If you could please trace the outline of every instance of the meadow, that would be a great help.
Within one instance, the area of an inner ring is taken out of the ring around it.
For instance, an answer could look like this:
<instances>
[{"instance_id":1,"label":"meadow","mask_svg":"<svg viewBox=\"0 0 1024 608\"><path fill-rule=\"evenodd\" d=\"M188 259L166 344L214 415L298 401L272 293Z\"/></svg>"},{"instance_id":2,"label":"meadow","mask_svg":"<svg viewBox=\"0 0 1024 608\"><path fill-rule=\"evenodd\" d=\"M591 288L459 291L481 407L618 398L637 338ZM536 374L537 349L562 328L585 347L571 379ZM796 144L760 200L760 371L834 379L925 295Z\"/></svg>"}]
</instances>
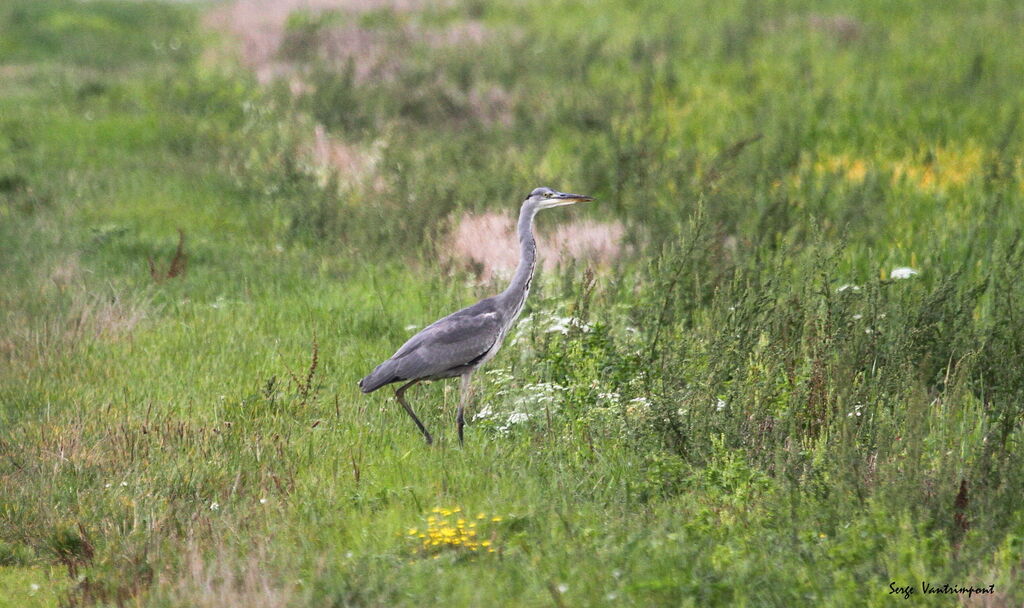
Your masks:
<instances>
[{"instance_id":1,"label":"meadow","mask_svg":"<svg viewBox=\"0 0 1024 608\"><path fill-rule=\"evenodd\" d=\"M916 605L993 607L1024 605L1024 116L1024 5L1008 0L927 2L566 0L312 3L315 9L259 9L259 2L4 0L0 10L0 606L884 606L907 600L893 588L911 586ZM478 381L462 448L455 438L456 381L415 387L408 395L437 441L429 448L387 388L365 397L355 383L418 328L503 287L502 273L464 259L479 242L452 243L459 221L487 213L511 216L531 189L540 185L593 195L597 202L540 214L548 258L587 226L603 227L602 258L566 254L538 275L520 323ZM924 593L922 584L990 590L982 594Z\"/></svg>"}]
</instances>

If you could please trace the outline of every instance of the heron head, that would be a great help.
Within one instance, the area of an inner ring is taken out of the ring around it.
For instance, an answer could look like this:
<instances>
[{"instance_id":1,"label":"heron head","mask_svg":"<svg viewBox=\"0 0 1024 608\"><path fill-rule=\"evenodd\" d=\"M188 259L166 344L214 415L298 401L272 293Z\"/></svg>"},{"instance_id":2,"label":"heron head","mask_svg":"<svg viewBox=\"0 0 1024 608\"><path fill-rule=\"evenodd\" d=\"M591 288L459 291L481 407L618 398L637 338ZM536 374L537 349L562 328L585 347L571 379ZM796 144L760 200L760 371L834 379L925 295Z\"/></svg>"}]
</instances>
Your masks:
<instances>
[{"instance_id":1,"label":"heron head","mask_svg":"<svg viewBox=\"0 0 1024 608\"><path fill-rule=\"evenodd\" d=\"M527 198L528 203L532 201L539 209L569 205L581 202L592 201L593 197L583 195L560 192L547 187L540 187L533 190Z\"/></svg>"}]
</instances>

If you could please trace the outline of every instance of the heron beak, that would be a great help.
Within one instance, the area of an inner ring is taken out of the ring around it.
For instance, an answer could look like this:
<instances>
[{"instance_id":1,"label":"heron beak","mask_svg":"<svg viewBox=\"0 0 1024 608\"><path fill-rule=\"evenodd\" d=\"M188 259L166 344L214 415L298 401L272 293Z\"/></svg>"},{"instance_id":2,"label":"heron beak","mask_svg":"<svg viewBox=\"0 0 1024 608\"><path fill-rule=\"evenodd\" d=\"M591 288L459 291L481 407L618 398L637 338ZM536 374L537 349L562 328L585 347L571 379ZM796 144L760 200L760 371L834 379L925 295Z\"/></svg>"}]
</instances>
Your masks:
<instances>
[{"instance_id":1,"label":"heron beak","mask_svg":"<svg viewBox=\"0 0 1024 608\"><path fill-rule=\"evenodd\" d=\"M558 193L554 198L557 202L558 205L565 205L583 202L593 201L594 197L579 194L563 193Z\"/></svg>"}]
</instances>

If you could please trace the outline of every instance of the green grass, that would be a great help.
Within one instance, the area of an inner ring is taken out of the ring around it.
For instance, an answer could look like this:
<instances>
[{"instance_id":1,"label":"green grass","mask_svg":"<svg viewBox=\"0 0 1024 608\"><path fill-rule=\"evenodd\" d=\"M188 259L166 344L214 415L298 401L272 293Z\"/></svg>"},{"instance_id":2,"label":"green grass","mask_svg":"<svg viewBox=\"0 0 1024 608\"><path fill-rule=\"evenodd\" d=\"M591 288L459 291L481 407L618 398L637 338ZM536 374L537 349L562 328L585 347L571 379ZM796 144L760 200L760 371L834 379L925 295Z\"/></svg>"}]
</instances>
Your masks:
<instances>
[{"instance_id":1,"label":"green grass","mask_svg":"<svg viewBox=\"0 0 1024 608\"><path fill-rule=\"evenodd\" d=\"M16 567L8 566L0 570L0 595L11 605L31 607L43 607L55 605L59 600L60 594L66 591L69 586L64 572L59 569L39 566L35 567Z\"/></svg>"},{"instance_id":2,"label":"green grass","mask_svg":"<svg viewBox=\"0 0 1024 608\"><path fill-rule=\"evenodd\" d=\"M295 96L203 52L222 43L199 26L204 4L14 0L0 8L0 424L0 605L294 606L401 605L890 605L890 584L996 586L995 606L1024 602L1024 451L1024 280L1024 153L1021 142L1024 11L1013 2L844 3L470 2L425 11L294 17L286 56L305 63L309 87ZM582 263L539 277L519 328L478 380L478 392L464 449L454 439L454 383L415 387L410 399L439 442L430 449L386 390L363 397L354 383L419 327L494 290L435 263L451 216L467 210L506 210L540 184L597 195L595 205L542 214L544 228L578 217L625 222L632 251L590 280ZM364 81L316 52L322 32L351 25L379 34L403 59L388 77ZM370 180L312 169L302 153L316 121L355 148L377 151ZM454 509L478 524L494 553L443 548L423 553L419 536L435 508ZM421 33L474 21L487 32L480 45L438 45ZM180 230L185 233L186 273L155 280L148 262L167 271ZM500 121L481 109L479 91L501 91ZM889 279L900 265L921 271L910 280ZM928 605L959 605L956 596L926 596ZM577 318L564 332L551 330L558 317Z\"/></svg>"}]
</instances>

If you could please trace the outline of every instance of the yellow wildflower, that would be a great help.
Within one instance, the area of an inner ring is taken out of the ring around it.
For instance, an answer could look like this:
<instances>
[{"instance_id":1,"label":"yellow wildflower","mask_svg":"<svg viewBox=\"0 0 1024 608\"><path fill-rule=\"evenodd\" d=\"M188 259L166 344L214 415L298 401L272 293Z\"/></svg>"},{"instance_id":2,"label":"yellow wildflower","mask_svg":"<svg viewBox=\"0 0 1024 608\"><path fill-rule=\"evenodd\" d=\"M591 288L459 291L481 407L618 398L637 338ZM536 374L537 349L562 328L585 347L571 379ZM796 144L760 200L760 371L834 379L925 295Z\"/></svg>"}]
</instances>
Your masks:
<instances>
[{"instance_id":1,"label":"yellow wildflower","mask_svg":"<svg viewBox=\"0 0 1024 608\"><path fill-rule=\"evenodd\" d=\"M489 552L495 552L492 540L480 542L478 538L477 529L479 522L487 522L488 516L484 513L477 514L476 521L468 521L463 516L450 521L448 517L463 511L460 506L450 508L442 507L434 507L426 518L427 524L424 529L412 527L406 529L406 534L415 539L419 546L413 550L425 556L429 555L435 559L439 557L442 550L481 552L485 549ZM494 516L490 521L497 522L503 519L499 516Z\"/></svg>"}]
</instances>

